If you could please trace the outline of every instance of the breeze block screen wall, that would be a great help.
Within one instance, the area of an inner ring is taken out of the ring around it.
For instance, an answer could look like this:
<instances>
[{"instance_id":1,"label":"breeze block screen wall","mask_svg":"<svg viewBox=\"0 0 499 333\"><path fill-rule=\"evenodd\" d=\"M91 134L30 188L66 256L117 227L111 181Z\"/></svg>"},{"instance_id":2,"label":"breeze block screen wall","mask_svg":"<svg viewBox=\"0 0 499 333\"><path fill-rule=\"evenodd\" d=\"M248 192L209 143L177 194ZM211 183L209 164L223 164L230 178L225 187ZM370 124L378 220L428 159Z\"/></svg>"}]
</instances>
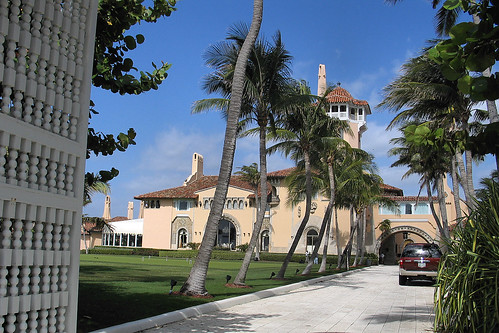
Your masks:
<instances>
[{"instance_id":1,"label":"breeze block screen wall","mask_svg":"<svg viewBox=\"0 0 499 333\"><path fill-rule=\"evenodd\" d=\"M0 0L0 238L0 332L76 332L79 253L79 247L89 102L97 7L98 0Z\"/></svg>"}]
</instances>

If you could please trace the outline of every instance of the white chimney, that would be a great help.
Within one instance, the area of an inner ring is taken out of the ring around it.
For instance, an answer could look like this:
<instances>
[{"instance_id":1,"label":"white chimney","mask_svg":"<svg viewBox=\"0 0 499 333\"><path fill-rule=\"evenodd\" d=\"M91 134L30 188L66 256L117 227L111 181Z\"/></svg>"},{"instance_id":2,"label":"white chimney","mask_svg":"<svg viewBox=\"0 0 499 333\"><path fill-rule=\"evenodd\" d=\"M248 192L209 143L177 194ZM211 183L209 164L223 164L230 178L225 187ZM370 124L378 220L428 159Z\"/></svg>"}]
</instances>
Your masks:
<instances>
[{"instance_id":1,"label":"white chimney","mask_svg":"<svg viewBox=\"0 0 499 333\"><path fill-rule=\"evenodd\" d=\"M133 202L128 202L128 212L127 217L129 220L133 219L133 215L134 211L133 213L134 207L132 206L134 206Z\"/></svg>"},{"instance_id":2,"label":"white chimney","mask_svg":"<svg viewBox=\"0 0 499 333\"><path fill-rule=\"evenodd\" d=\"M318 96L322 96L325 92L327 88L326 77L326 69L324 64L320 64L319 66L318 77L318 87L317 94Z\"/></svg>"}]
</instances>

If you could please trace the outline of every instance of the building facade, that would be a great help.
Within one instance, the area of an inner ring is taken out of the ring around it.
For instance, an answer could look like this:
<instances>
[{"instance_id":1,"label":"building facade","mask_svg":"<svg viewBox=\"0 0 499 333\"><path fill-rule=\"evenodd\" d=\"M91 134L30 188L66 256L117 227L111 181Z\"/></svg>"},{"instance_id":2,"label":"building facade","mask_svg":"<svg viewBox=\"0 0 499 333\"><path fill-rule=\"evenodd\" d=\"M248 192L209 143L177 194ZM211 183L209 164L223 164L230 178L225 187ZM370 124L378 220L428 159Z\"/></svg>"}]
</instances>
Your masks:
<instances>
[{"instance_id":1,"label":"building facade","mask_svg":"<svg viewBox=\"0 0 499 333\"><path fill-rule=\"evenodd\" d=\"M141 201L141 216L142 231L141 238L143 247L165 249L179 249L188 248L188 243L201 243L214 195L218 176L206 176L203 172L203 156L194 152L192 159L192 168L191 173L182 186L162 190L139 195L134 198ZM390 197L399 204L400 211L392 211L382 206L370 207L365 214L366 222L366 251L378 254L383 253L387 262L394 262L407 242L433 242L439 239L438 229L429 207L429 197L405 197L401 189L388 185L384 185L385 195ZM269 191L267 198L268 204L259 239L259 251L279 252L283 253L288 251L305 212L305 202L288 206L288 191L284 181L294 168L268 173ZM222 218L219 224L216 246L233 249L242 244L249 243L256 217L255 189L238 176L232 176L229 187ZM366 101L354 99L346 89L339 86L327 94L328 107L327 112L329 116L347 121L352 129L352 134L344 134L343 138L354 148L360 148L362 135L367 129L366 118L371 112L369 105ZM310 218L296 250L297 254L312 251L314 242L318 235L328 202L327 198L319 195L313 198ZM344 247L348 240L353 222L352 213L348 210L338 210L338 234L334 222L329 238L321 243L328 242L328 253L337 254L337 245ZM110 246L121 246L125 241L118 241L115 234L119 234L120 240L131 236L118 229L103 237L103 244ZM450 189L446 186L446 207L450 222L456 218L455 210ZM319 65L318 95L324 94L326 85L325 65ZM378 225L387 218L391 223L391 231L382 233ZM438 203L435 208L438 213Z\"/></svg>"}]
</instances>

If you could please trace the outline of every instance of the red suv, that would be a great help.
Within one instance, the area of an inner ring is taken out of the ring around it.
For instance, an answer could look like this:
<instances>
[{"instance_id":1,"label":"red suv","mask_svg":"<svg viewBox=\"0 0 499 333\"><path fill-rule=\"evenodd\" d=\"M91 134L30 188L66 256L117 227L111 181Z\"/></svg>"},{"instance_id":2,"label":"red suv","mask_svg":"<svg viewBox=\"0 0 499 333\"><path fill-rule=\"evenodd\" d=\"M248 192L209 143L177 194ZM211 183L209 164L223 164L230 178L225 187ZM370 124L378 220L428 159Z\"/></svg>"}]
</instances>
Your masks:
<instances>
[{"instance_id":1,"label":"red suv","mask_svg":"<svg viewBox=\"0 0 499 333\"><path fill-rule=\"evenodd\" d=\"M413 243L405 246L399 261L399 285L405 285L408 279L428 279L435 280L437 275L438 267L442 253L436 244L422 243Z\"/></svg>"}]
</instances>

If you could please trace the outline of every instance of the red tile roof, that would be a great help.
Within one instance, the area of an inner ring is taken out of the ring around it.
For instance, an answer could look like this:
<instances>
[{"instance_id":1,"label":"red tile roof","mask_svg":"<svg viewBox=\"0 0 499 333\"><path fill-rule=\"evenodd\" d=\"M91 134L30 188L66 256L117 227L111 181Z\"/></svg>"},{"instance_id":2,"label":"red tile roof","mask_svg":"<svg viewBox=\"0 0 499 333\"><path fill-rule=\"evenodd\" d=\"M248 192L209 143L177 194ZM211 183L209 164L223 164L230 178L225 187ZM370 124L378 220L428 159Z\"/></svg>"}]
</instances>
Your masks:
<instances>
[{"instance_id":1,"label":"red tile roof","mask_svg":"<svg viewBox=\"0 0 499 333\"><path fill-rule=\"evenodd\" d=\"M203 190L214 187L217 185L218 176L204 176L190 183L185 186L181 186L148 193L140 195L133 197L136 199L149 199L172 198L182 198L197 199L198 195L197 192ZM242 180L240 176L232 176L230 180L230 186L236 187L253 192L253 188L249 183Z\"/></svg>"},{"instance_id":2,"label":"red tile roof","mask_svg":"<svg viewBox=\"0 0 499 333\"><path fill-rule=\"evenodd\" d=\"M428 202L428 196L388 196L386 197L395 201L406 202ZM439 199L435 196L432 197L433 201L437 201Z\"/></svg>"},{"instance_id":3,"label":"red tile roof","mask_svg":"<svg viewBox=\"0 0 499 333\"><path fill-rule=\"evenodd\" d=\"M282 178L286 177L292 173L296 168L297 167L293 167L289 168L272 172L268 173L267 172L267 177L271 177Z\"/></svg>"},{"instance_id":4,"label":"red tile roof","mask_svg":"<svg viewBox=\"0 0 499 333\"><path fill-rule=\"evenodd\" d=\"M327 101L331 103L348 103L348 102L352 103L356 105L368 105L368 102L364 100L360 100L354 99L350 93L345 89L339 86L335 88L326 96Z\"/></svg>"}]
</instances>

